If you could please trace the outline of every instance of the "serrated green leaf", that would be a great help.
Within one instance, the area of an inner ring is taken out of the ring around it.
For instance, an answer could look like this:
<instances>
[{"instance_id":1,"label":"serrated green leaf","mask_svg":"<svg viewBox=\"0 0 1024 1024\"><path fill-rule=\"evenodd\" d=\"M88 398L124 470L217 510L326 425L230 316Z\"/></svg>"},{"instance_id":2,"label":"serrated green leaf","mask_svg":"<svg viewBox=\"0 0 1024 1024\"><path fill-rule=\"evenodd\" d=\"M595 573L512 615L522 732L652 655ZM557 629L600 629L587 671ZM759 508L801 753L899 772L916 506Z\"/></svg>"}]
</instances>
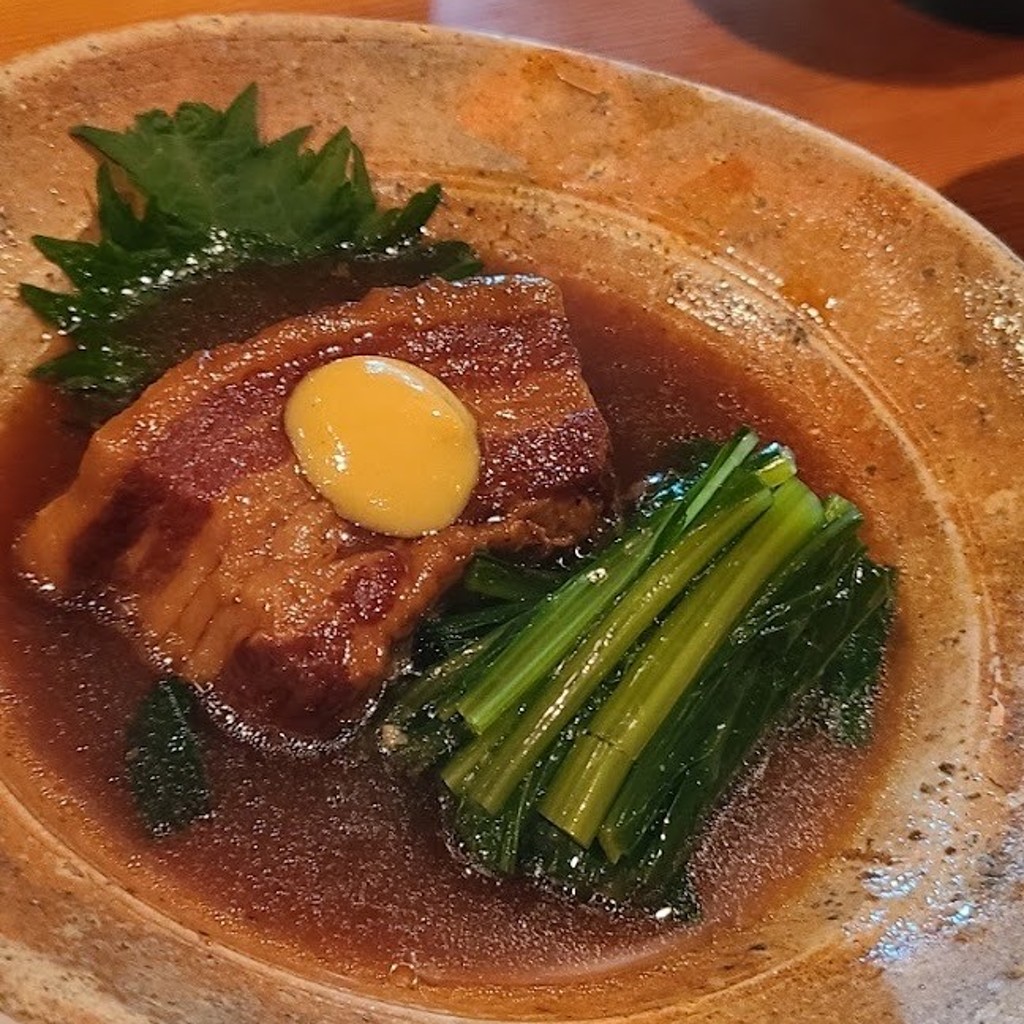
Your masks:
<instances>
[{"instance_id":1,"label":"serrated green leaf","mask_svg":"<svg viewBox=\"0 0 1024 1024\"><path fill-rule=\"evenodd\" d=\"M71 323L72 311L75 307L75 296L64 293L60 293L27 283L22 283L19 287L20 298L39 316L62 329L66 329Z\"/></svg>"},{"instance_id":2,"label":"serrated green leaf","mask_svg":"<svg viewBox=\"0 0 1024 1024\"><path fill-rule=\"evenodd\" d=\"M359 241L367 247L386 247L399 245L418 236L426 223L434 212L441 200L440 186L435 185L413 195L402 209L387 210L366 219L359 232Z\"/></svg>"},{"instance_id":3,"label":"serrated green leaf","mask_svg":"<svg viewBox=\"0 0 1024 1024\"><path fill-rule=\"evenodd\" d=\"M125 132L80 125L72 134L93 146L110 164L101 164L96 180L99 239L94 242L40 237L35 240L40 251L60 268L77 290L64 294L31 285L22 286L22 297L38 314L68 334L75 349L39 368L35 375L75 395L105 394L103 415L135 398L138 391L190 350L171 348L155 340L153 352L140 348L130 322L160 299L205 278L257 263L280 266L329 255L352 268L340 276L372 286L413 283L433 274L453 279L478 271L480 263L470 246L459 242L425 244L420 236L441 199L437 184L413 195L402 208L378 209L363 155L343 127L317 151L303 146L310 130L302 127L264 144L257 129L255 85L248 87L223 112L203 103L182 103L172 115L158 109L139 115ZM118 189L109 165L117 166L137 193L138 205Z\"/></svg>"},{"instance_id":4,"label":"serrated green leaf","mask_svg":"<svg viewBox=\"0 0 1024 1024\"><path fill-rule=\"evenodd\" d=\"M359 148L353 144L352 149L352 166L350 174L350 178L357 200L368 208L373 208L375 204L372 186L363 154Z\"/></svg>"},{"instance_id":5,"label":"serrated green leaf","mask_svg":"<svg viewBox=\"0 0 1024 1024\"><path fill-rule=\"evenodd\" d=\"M117 246L130 249L144 248L146 244L145 228L140 218L136 217L130 202L118 192L114 184L109 165L101 164L97 172L96 186L97 196L97 217L102 237Z\"/></svg>"},{"instance_id":6,"label":"serrated green leaf","mask_svg":"<svg viewBox=\"0 0 1024 1024\"><path fill-rule=\"evenodd\" d=\"M299 127L268 143L261 143L255 128L255 89L248 89L223 114L204 104L183 103L173 115L154 110L137 118L133 127L121 133L81 125L73 132L122 169L135 186L169 216L189 225L267 238L303 250L344 212L358 216L376 207L363 160L348 137L333 137L320 153L302 150L311 129ZM323 241L334 244L344 239L337 233Z\"/></svg>"},{"instance_id":7,"label":"serrated green leaf","mask_svg":"<svg viewBox=\"0 0 1024 1024\"><path fill-rule=\"evenodd\" d=\"M158 201L162 211L187 223L205 227L234 227L228 214L239 205L237 168L247 168L240 177L251 176L251 161L269 148L260 146L256 124L256 89L251 85L223 113L203 103L182 103L172 115L157 109L137 116L133 128L120 132L83 125L73 129L72 135L87 142L124 171L142 194Z\"/></svg>"},{"instance_id":8,"label":"serrated green leaf","mask_svg":"<svg viewBox=\"0 0 1024 1024\"><path fill-rule=\"evenodd\" d=\"M81 288L86 287L93 283L94 270L97 265L95 254L96 245L73 240L65 240L44 236L34 236L31 241L42 255L61 269L71 282Z\"/></svg>"}]
</instances>

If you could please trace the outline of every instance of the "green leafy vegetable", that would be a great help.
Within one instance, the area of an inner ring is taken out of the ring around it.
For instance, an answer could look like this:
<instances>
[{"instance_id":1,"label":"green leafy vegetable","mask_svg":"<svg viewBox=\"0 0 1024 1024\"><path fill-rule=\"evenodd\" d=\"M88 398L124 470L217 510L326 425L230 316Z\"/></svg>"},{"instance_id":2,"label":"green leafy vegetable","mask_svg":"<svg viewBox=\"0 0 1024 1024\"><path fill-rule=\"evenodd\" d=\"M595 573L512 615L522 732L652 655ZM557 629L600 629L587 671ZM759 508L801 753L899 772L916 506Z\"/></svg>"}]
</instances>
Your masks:
<instances>
[{"instance_id":1,"label":"green leafy vegetable","mask_svg":"<svg viewBox=\"0 0 1024 1024\"><path fill-rule=\"evenodd\" d=\"M821 507L814 495L800 482L792 478L780 487L777 497L722 558L682 597L662 626L644 646L618 686L578 740L557 775L540 808L545 816L586 847L593 839L622 783L669 713L686 694L756 596L821 524Z\"/></svg>"},{"instance_id":2,"label":"green leafy vegetable","mask_svg":"<svg viewBox=\"0 0 1024 1024\"><path fill-rule=\"evenodd\" d=\"M491 813L496 813L536 759L580 709L596 687L626 655L649 626L698 573L771 502L768 491L750 478L749 494L717 511L652 563L617 604L597 622L546 683L544 692L517 721L513 730L476 779L468 795Z\"/></svg>"},{"instance_id":3,"label":"green leafy vegetable","mask_svg":"<svg viewBox=\"0 0 1024 1024\"><path fill-rule=\"evenodd\" d=\"M865 614L863 619L826 669L814 698L818 705L817 714L834 741L849 746L860 746L870 738L875 697L892 620L892 603L883 599ZM871 588L890 590L892 586L892 571L863 559L856 566L857 578L852 582L860 594Z\"/></svg>"},{"instance_id":4,"label":"green leafy vegetable","mask_svg":"<svg viewBox=\"0 0 1024 1024\"><path fill-rule=\"evenodd\" d=\"M835 495L821 503L796 476L793 455L777 444L756 450L755 435L743 429L725 445L689 444L678 468L655 477L621 536L543 598L520 596L515 617L453 654L396 696L385 721L401 738L401 758L417 772L434 769L442 779L456 839L469 859L486 871L538 875L578 897L614 900L668 916L691 917L699 908L687 867L702 823L773 726L810 701L812 717L843 743L866 741L892 606L894 573L871 562L857 534L862 518L854 506ZM520 593L513 569L506 566L496 576L502 596ZM614 579L610 596L594 584Z\"/></svg>"},{"instance_id":5,"label":"green leafy vegetable","mask_svg":"<svg viewBox=\"0 0 1024 1024\"><path fill-rule=\"evenodd\" d=\"M430 666L481 637L492 628L513 620L563 582L568 574L566 570L516 565L487 554L478 554L470 563L459 585L447 595L443 607L423 619L416 632L413 649L413 664L420 668Z\"/></svg>"},{"instance_id":6,"label":"green leafy vegetable","mask_svg":"<svg viewBox=\"0 0 1024 1024\"><path fill-rule=\"evenodd\" d=\"M71 338L73 349L37 368L36 375L73 394L92 399L105 415L129 402L154 378L201 343L163 347L143 330L132 330L132 320L157 300L213 275L253 265L278 266L329 257L331 271L356 297L362 284L410 283L434 275L456 278L480 268L473 250L462 242L425 243L421 232L442 198L438 184L412 195L402 208L379 207L361 152L344 128L317 150L304 147L310 129L300 128L266 144L258 136L255 86L248 87L223 112L201 103L183 103L172 115L158 109L138 116L133 126L122 133L83 125L72 132L107 160L97 173L97 242L35 237L36 248L66 274L75 291L56 292L25 283L20 291L27 304ZM116 186L111 164L129 187L127 194Z\"/></svg>"},{"instance_id":7,"label":"green leafy vegetable","mask_svg":"<svg viewBox=\"0 0 1024 1024\"><path fill-rule=\"evenodd\" d=\"M544 597L564 581L564 573L556 570L520 566L511 564L489 555L477 555L470 564L462 580L462 587L471 594L502 601L536 601Z\"/></svg>"},{"instance_id":8,"label":"green leafy vegetable","mask_svg":"<svg viewBox=\"0 0 1024 1024\"><path fill-rule=\"evenodd\" d=\"M676 511L674 507L665 507L644 518L631 530L616 540L589 565L539 602L528 624L457 703L456 709L472 730L478 733L492 725L552 671L577 643L579 637L600 614L610 607L644 567L655 550L661 532L668 527Z\"/></svg>"},{"instance_id":9,"label":"green leafy vegetable","mask_svg":"<svg viewBox=\"0 0 1024 1024\"><path fill-rule=\"evenodd\" d=\"M126 765L129 781L139 810L150 832L158 836L182 829L195 819L210 813L210 795L198 740L191 724L196 702L194 687L176 677L165 677L159 681L140 705L127 733Z\"/></svg>"}]
</instances>

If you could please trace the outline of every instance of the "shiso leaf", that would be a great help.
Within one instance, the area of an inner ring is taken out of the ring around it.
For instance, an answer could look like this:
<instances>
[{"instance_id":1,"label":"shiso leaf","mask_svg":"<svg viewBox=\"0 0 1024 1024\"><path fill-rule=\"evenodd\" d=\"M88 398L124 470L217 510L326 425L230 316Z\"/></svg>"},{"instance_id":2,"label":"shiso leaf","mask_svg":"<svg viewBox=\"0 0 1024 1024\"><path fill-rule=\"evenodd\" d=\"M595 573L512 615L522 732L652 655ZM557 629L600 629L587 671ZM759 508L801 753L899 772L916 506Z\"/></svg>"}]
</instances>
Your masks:
<instances>
[{"instance_id":1,"label":"shiso leaf","mask_svg":"<svg viewBox=\"0 0 1024 1024\"><path fill-rule=\"evenodd\" d=\"M30 307L71 339L72 349L36 368L34 375L73 395L95 401L94 418L103 418L132 401L141 390L188 352L169 353L156 341L139 343L143 331L131 329L131 319L161 298L206 278L253 265L283 266L330 256L334 275L351 283L352 298L372 286L415 283L433 275L454 279L476 272L481 265L471 246L455 240L429 244L422 232L442 199L436 184L412 195L402 207L383 208L378 205L362 153L343 127L318 150L306 146L309 128L298 128L268 143L261 140L257 123L257 90L251 84L223 111L201 102L182 103L173 114L157 109L139 115L125 132L82 125L71 132L104 158L96 177L98 240L86 241L37 236L32 240L41 253L62 271L75 289L66 293L23 283L20 294Z\"/></svg>"}]
</instances>

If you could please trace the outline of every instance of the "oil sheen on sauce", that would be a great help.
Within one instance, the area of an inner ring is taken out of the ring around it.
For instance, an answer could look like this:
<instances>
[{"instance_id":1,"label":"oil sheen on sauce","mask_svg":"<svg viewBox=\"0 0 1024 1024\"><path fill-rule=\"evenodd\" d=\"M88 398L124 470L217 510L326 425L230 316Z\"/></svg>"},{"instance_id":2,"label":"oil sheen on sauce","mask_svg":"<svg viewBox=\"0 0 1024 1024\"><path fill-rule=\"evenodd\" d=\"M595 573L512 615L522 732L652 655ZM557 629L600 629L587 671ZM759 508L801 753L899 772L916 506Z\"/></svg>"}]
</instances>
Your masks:
<instances>
[{"instance_id":1,"label":"oil sheen on sauce","mask_svg":"<svg viewBox=\"0 0 1024 1024\"><path fill-rule=\"evenodd\" d=\"M0 653L15 688L12 711L53 800L71 801L92 822L93 837L111 857L138 870L138 892L171 909L181 905L224 930L259 939L266 947L301 951L337 971L381 980L399 964L415 964L420 978L442 984L548 977L563 981L647 955L666 941L695 942L722 923L767 911L789 882L843 840L836 823L851 819L870 753L838 750L816 740L785 738L709 825L694 864L707 912L701 926L686 928L569 903L522 880L498 880L475 874L449 855L433 792L392 775L371 743L358 743L328 758L269 756L208 728L204 742L216 813L168 839L149 840L138 821L123 774L124 727L153 678L122 638L84 613L56 610L13 576L9 552L20 523L71 479L85 438L62 424L52 399L35 387L28 390L0 439L0 470L6 483L0 498ZM564 283L568 310L588 381L612 431L620 480L631 481L662 463L674 439L697 432L725 436L742 420L793 445L801 456L812 447L734 368L716 364L638 309L570 282ZM805 458L801 470L813 487L837 486L826 470Z\"/></svg>"}]
</instances>

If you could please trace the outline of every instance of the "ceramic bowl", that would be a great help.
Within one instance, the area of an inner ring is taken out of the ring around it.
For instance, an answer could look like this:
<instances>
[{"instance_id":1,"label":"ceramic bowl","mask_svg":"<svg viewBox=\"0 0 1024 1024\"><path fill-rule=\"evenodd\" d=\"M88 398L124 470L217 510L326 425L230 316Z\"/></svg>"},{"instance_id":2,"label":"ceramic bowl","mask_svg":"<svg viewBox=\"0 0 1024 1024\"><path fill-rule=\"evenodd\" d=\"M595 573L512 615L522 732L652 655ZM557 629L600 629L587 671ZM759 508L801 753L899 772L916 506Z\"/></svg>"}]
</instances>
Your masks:
<instances>
[{"instance_id":1,"label":"ceramic bowl","mask_svg":"<svg viewBox=\"0 0 1024 1024\"><path fill-rule=\"evenodd\" d=\"M17 60L0 73L0 419L14 431L28 367L39 359L41 326L16 299L16 281L48 281L46 268L27 240L36 232L72 237L88 226L92 158L66 136L74 123L124 125L136 111L196 99L223 104L252 79L260 83L267 130L349 123L383 181L446 183L444 227L476 241L491 257L585 280L630 299L776 394L781 416L809 427L827 461L865 504L881 555L897 560L901 575L898 635L885 703L890 736L855 779L849 820L834 822L815 866L788 879L770 908L737 917L694 943L681 939L642 959L484 984L427 978L403 987L381 973L338 970L297 950L274 949L125 863L44 769L19 725L16 681L0 653L0 858L0 1007L22 1021L138 1024L371 1021L618 1018L704 1022L1012 1021L1024 1003L1024 831L1023 827L1024 579L1019 543L1024 535L1024 265L968 218L904 174L846 143L770 110L707 88L576 54L418 26L290 16L251 16L152 24L73 42Z\"/></svg>"}]
</instances>

